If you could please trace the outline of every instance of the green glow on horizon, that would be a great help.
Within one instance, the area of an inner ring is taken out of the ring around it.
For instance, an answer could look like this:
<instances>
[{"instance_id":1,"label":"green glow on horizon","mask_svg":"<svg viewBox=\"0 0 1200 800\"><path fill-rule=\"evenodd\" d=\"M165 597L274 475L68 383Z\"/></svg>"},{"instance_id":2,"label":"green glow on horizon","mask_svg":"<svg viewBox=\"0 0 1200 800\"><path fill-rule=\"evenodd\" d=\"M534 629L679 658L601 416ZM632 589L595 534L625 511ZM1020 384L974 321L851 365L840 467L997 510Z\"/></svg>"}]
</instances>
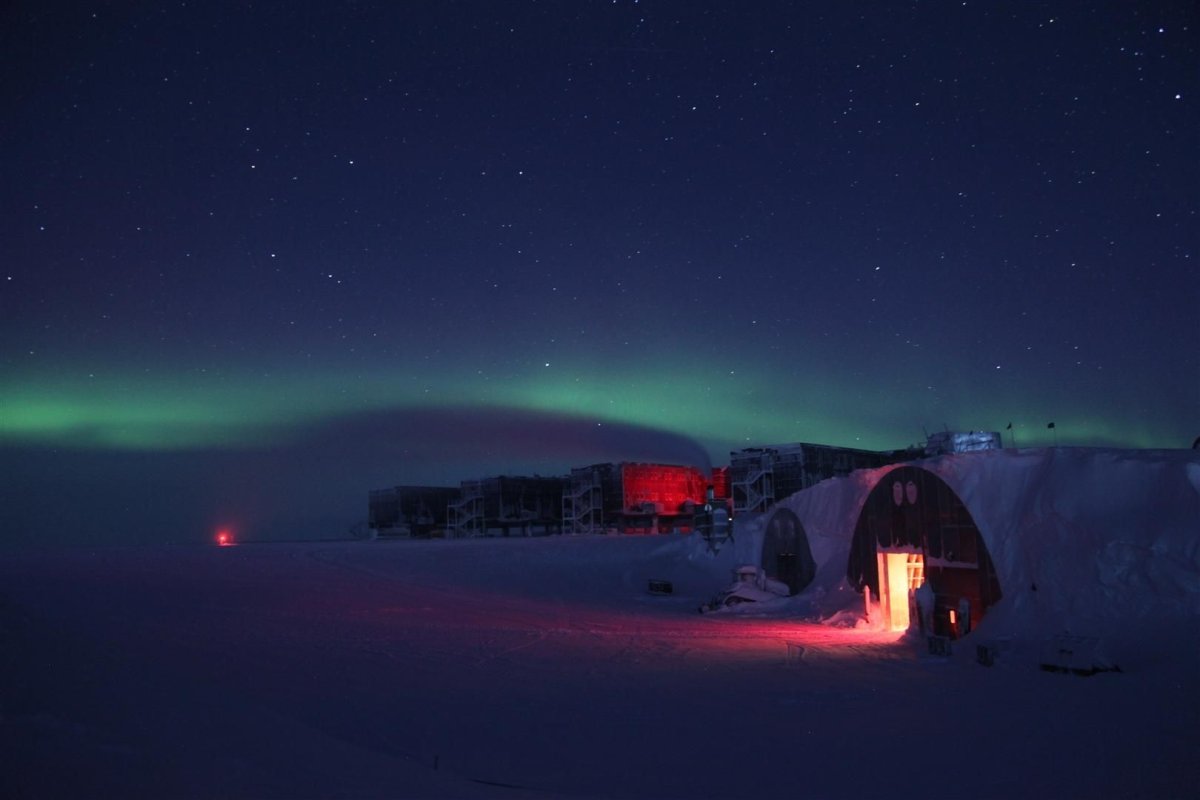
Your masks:
<instances>
[{"instance_id":1,"label":"green glow on horizon","mask_svg":"<svg viewBox=\"0 0 1200 800\"><path fill-rule=\"evenodd\" d=\"M279 442L308 424L359 412L426 408L511 409L571 415L599 422L624 423L667 431L697 439L719 455L722 450L804 441L871 449L893 449L921 441L920 423L944 412L937 408L918 411L926 399L850 388L826 379L805 382L747 369L732 373L678 364L669 369L588 369L586 373L533 369L483 382L466 373L422 377L381 372L345 375L329 369L306 375L235 374L219 378L183 373L157 378L145 375L104 380L29 379L14 387L0 386L0 441L133 450L167 450L211 447L234 448ZM1058 444L1109 444L1133 447L1184 447L1146 425L1135 430L1100 417L1083 415L1057 418ZM997 407L1016 407L992 397L970 405L975 426L1003 432L1006 446L1012 440L1001 421L1012 417ZM1015 420L1018 447L1052 444L1055 434L1040 423ZM952 425L964 418L961 412L948 420Z\"/></svg>"},{"instance_id":2,"label":"green glow on horizon","mask_svg":"<svg viewBox=\"0 0 1200 800\"><path fill-rule=\"evenodd\" d=\"M551 412L567 411L600 419L658 428L731 447L802 440L843 443L865 447L888 446L884 432L866 430L848 409L859 404L846 392L838 404L819 397L820 390L779 392L770 380L750 373L718 376L685 369L675 372L620 373L592 378L543 378L507 387L498 395L505 405ZM844 413L829 413L840 406Z\"/></svg>"},{"instance_id":3,"label":"green glow on horizon","mask_svg":"<svg viewBox=\"0 0 1200 800\"><path fill-rule=\"evenodd\" d=\"M263 429L275 423L269 416L241 411L234 404L142 393L134 400L88 393L84 396L56 393L24 392L17 396L5 395L0 405L4 410L0 425L0 438L89 447L160 450L209 446L233 446L261 441Z\"/></svg>"},{"instance_id":4,"label":"green glow on horizon","mask_svg":"<svg viewBox=\"0 0 1200 800\"><path fill-rule=\"evenodd\" d=\"M314 387L293 380L265 381L242 378L226 382L176 376L158 381L141 376L128 379L26 382L18 389L0 388L0 439L83 447L148 450L251 446L278 440L289 427L342 413L345 409L334 393L313 391Z\"/></svg>"}]
</instances>

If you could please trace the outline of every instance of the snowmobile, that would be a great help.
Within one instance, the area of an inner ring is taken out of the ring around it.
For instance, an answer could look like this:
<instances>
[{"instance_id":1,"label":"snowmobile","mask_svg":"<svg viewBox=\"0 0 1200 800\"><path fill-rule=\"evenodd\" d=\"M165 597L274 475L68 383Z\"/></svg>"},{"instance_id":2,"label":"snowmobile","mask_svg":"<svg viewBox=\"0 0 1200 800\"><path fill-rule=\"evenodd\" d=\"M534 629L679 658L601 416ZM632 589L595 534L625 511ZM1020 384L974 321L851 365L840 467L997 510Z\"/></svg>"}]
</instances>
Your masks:
<instances>
[{"instance_id":1,"label":"snowmobile","mask_svg":"<svg viewBox=\"0 0 1200 800\"><path fill-rule=\"evenodd\" d=\"M765 602L790 595L790 589L786 583L768 577L762 568L752 565L743 565L733 570L735 580L730 587L716 595L713 599L699 607L699 613L716 611L749 602Z\"/></svg>"}]
</instances>

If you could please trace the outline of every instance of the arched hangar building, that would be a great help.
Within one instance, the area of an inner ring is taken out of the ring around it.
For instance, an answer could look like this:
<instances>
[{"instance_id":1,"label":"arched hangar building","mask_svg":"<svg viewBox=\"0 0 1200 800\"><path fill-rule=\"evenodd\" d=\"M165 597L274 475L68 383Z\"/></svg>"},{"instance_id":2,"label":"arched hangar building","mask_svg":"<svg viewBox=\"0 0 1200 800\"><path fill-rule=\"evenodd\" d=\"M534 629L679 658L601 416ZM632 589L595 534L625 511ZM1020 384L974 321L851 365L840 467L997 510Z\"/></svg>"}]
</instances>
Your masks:
<instances>
[{"instance_id":1,"label":"arched hangar building","mask_svg":"<svg viewBox=\"0 0 1200 800\"><path fill-rule=\"evenodd\" d=\"M868 470L825 482L782 499L756 523L763 569L798 593L820 601L829 610L863 605L863 592L869 589L873 607L894 630L922 620L937 634L957 638L987 621L992 635L1071 631L1121 632L1135 638L1160 625L1195 625L1200 616L1200 454L1193 450L1127 450L1092 448L1033 448L961 453Z\"/></svg>"}]
</instances>

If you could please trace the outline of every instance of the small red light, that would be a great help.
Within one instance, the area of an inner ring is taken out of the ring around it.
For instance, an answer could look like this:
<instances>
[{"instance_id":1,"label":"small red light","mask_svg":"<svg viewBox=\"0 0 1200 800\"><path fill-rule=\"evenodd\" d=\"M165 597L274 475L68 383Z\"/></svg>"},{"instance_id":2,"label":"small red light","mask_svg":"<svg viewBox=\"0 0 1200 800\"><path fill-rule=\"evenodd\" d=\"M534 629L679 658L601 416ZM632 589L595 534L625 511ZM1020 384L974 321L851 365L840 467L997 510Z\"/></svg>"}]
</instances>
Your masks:
<instances>
[{"instance_id":1,"label":"small red light","mask_svg":"<svg viewBox=\"0 0 1200 800\"><path fill-rule=\"evenodd\" d=\"M228 546L232 544L232 538L229 532L223 530L217 533L217 542L219 546Z\"/></svg>"}]
</instances>

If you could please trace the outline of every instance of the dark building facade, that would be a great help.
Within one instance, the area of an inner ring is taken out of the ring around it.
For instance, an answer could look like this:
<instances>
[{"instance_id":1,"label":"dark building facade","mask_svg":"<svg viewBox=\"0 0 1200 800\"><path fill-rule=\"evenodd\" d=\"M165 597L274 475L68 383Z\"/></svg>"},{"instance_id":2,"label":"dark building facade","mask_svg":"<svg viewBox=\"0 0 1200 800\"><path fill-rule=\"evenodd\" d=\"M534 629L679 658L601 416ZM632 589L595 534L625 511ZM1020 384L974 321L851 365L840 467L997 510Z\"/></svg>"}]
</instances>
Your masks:
<instances>
[{"instance_id":1,"label":"dark building facade","mask_svg":"<svg viewBox=\"0 0 1200 800\"><path fill-rule=\"evenodd\" d=\"M443 534L447 526L448 508L459 496L459 487L421 486L397 486L369 491L368 516L368 527L381 537L401 537L406 536L424 538Z\"/></svg>"}]
</instances>

